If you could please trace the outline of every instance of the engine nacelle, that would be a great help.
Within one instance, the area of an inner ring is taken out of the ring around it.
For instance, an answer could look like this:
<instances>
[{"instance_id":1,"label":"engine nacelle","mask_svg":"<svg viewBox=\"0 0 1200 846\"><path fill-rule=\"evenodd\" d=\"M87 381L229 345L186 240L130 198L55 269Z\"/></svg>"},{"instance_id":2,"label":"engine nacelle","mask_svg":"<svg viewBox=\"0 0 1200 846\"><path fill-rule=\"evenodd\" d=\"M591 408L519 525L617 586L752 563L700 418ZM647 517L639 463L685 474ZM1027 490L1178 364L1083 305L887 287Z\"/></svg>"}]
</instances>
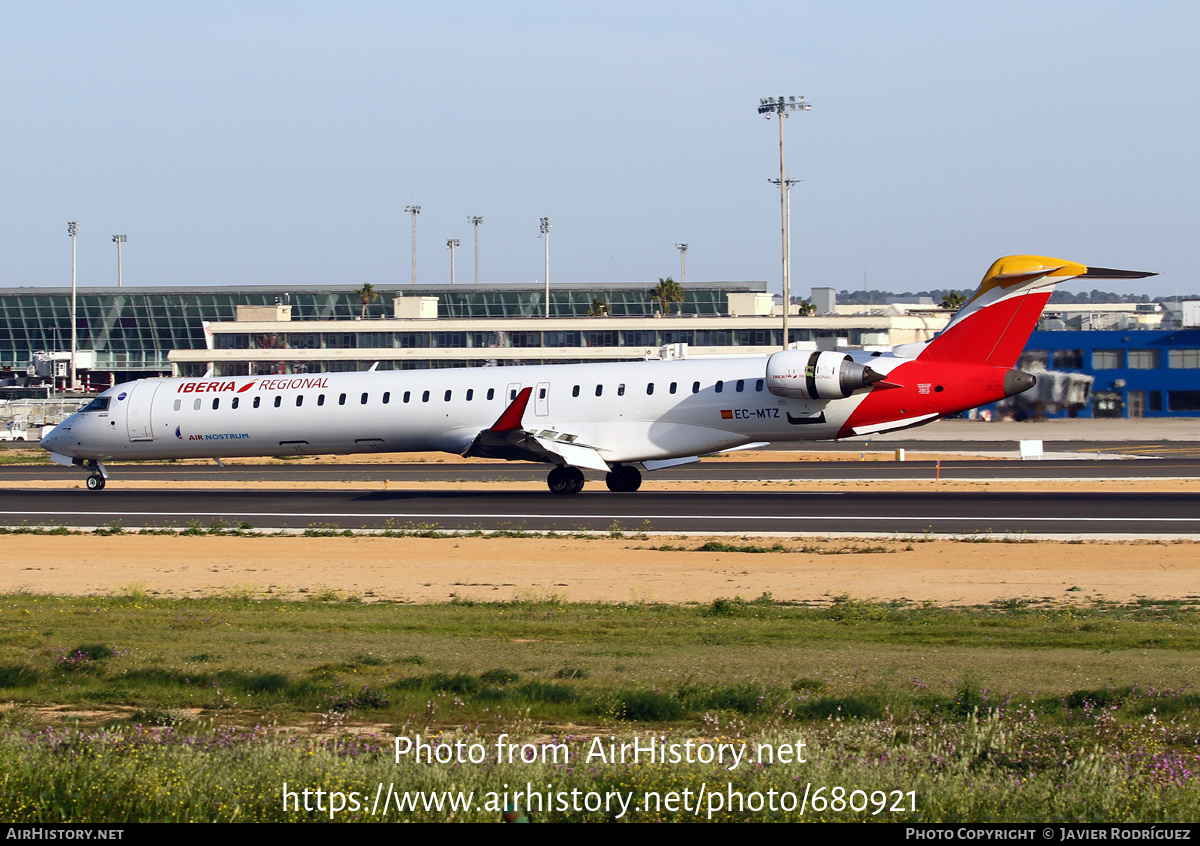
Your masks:
<instances>
[{"instance_id":1,"label":"engine nacelle","mask_svg":"<svg viewBox=\"0 0 1200 846\"><path fill-rule=\"evenodd\" d=\"M766 369L766 384L769 391L776 396L820 400L848 398L855 390L869 387L885 377L867 366L854 362L850 355L833 351L781 351L769 356Z\"/></svg>"}]
</instances>

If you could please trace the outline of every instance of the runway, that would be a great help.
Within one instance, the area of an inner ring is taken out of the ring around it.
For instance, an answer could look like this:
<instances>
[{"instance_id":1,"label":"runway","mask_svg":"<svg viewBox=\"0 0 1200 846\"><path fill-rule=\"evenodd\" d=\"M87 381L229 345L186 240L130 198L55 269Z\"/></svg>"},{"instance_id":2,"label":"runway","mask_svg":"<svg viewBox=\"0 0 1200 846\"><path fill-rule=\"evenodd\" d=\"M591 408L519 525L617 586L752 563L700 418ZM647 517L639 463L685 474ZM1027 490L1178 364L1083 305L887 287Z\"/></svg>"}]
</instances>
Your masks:
<instances>
[{"instance_id":1,"label":"runway","mask_svg":"<svg viewBox=\"0 0 1200 846\"><path fill-rule=\"evenodd\" d=\"M755 461L751 452L736 459L718 458L644 474L646 480L700 481L930 480L936 476L946 480L1131 479L1200 479L1200 455L1172 455L1159 458L1107 458L1103 460L1055 458L1027 461L1009 461L966 458L940 461ZM484 464L440 463L434 462L406 464L277 464L217 466L213 464L160 464L116 465L111 468L113 487L119 487L122 481L174 483L233 482L385 482L399 483L464 481L479 482L544 482L549 466L522 462L496 462ZM48 465L0 466L0 481L34 485L42 481L84 480L83 470ZM603 474L586 472L590 486L603 486Z\"/></svg>"},{"instance_id":2,"label":"runway","mask_svg":"<svg viewBox=\"0 0 1200 846\"><path fill-rule=\"evenodd\" d=\"M908 535L935 534L1016 533L1039 535L1175 537L1200 534L1200 493L1090 493L975 491L824 491L817 487L787 492L642 492L624 495L589 489L576 496L558 497L542 492L470 490L453 491L271 490L122 490L112 485L99 495L82 490L0 490L0 524L91 527L119 524L123 527L249 526L258 529L414 529L477 530L675 532L795 534L871 533Z\"/></svg>"}]
</instances>

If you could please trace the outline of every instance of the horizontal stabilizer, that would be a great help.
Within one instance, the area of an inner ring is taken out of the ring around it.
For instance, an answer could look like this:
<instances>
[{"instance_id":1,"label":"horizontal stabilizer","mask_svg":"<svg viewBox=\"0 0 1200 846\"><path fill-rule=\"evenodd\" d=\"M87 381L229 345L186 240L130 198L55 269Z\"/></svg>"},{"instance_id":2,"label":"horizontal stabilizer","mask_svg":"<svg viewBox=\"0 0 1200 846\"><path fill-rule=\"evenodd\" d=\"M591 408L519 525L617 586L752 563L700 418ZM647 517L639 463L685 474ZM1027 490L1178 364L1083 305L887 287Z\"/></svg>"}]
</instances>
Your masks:
<instances>
[{"instance_id":1,"label":"horizontal stabilizer","mask_svg":"<svg viewBox=\"0 0 1200 846\"><path fill-rule=\"evenodd\" d=\"M1100 268L1088 266L1087 272L1076 278L1103 279L1133 279L1144 278L1159 275L1155 272L1132 271L1104 268Z\"/></svg>"},{"instance_id":2,"label":"horizontal stabilizer","mask_svg":"<svg viewBox=\"0 0 1200 846\"><path fill-rule=\"evenodd\" d=\"M934 413L907 418L888 421L871 425L853 427L851 431L852 435L857 436L875 434L911 428L925 423L937 418L939 414Z\"/></svg>"},{"instance_id":3,"label":"horizontal stabilizer","mask_svg":"<svg viewBox=\"0 0 1200 846\"><path fill-rule=\"evenodd\" d=\"M1014 255L998 259L987 271L977 289L941 332L921 348L906 346L896 349L896 355L916 355L928 362L951 362L988 365L1010 369L1015 365L1056 285L1075 279L1136 279L1156 275L1148 272L1089 267L1075 262L1033 255Z\"/></svg>"}]
</instances>

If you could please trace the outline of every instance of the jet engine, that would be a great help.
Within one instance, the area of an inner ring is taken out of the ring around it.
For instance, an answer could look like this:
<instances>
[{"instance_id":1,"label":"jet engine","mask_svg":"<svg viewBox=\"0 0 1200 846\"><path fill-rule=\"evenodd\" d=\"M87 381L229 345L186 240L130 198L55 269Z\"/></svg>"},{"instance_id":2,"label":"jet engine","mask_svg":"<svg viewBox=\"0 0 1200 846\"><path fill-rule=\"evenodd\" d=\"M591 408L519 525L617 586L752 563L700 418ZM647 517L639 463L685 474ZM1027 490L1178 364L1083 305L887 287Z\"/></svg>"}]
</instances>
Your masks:
<instances>
[{"instance_id":1,"label":"jet engine","mask_svg":"<svg viewBox=\"0 0 1200 846\"><path fill-rule=\"evenodd\" d=\"M867 366L854 362L850 355L832 351L781 351L769 356L766 369L766 383L769 391L776 396L817 400L839 399L848 397L856 390L867 388L884 379L884 375L878 373Z\"/></svg>"}]
</instances>

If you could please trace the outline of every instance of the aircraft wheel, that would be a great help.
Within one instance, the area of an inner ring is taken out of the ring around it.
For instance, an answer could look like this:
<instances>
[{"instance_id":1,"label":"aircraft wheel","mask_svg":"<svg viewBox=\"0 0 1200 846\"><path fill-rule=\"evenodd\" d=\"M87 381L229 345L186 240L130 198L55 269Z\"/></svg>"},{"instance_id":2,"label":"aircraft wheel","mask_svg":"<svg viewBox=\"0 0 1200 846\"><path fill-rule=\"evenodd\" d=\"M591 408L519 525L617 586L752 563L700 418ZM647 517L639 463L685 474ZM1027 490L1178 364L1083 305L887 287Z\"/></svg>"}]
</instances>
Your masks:
<instances>
[{"instance_id":1,"label":"aircraft wheel","mask_svg":"<svg viewBox=\"0 0 1200 846\"><path fill-rule=\"evenodd\" d=\"M87 488L92 491L98 491L104 489L106 481L102 475L90 475L86 481Z\"/></svg>"},{"instance_id":2,"label":"aircraft wheel","mask_svg":"<svg viewBox=\"0 0 1200 846\"><path fill-rule=\"evenodd\" d=\"M639 489L642 481L641 475L637 468L627 465L615 465L612 470L606 476L606 484L609 490L615 492L634 492Z\"/></svg>"},{"instance_id":3,"label":"aircraft wheel","mask_svg":"<svg viewBox=\"0 0 1200 846\"><path fill-rule=\"evenodd\" d=\"M562 467L555 467L548 475L547 482L549 489L552 493L562 495L575 494L581 491L584 485L584 476L578 468L567 466Z\"/></svg>"}]
</instances>

